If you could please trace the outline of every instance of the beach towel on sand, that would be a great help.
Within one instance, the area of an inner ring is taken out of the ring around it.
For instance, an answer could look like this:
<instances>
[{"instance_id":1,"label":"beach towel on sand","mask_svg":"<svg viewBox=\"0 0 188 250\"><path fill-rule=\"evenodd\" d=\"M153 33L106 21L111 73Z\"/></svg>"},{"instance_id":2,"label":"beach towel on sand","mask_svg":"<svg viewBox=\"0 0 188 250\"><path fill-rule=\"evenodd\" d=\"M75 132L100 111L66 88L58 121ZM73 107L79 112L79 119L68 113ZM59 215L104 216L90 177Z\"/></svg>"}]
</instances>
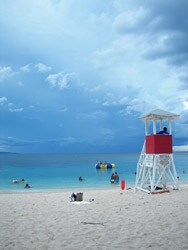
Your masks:
<instances>
[{"instance_id":1,"label":"beach towel on sand","mask_svg":"<svg viewBox=\"0 0 188 250\"><path fill-rule=\"evenodd\" d=\"M75 201L71 202L71 204L75 205L79 204L77 205L86 204L90 204L92 202L86 201Z\"/></svg>"}]
</instances>

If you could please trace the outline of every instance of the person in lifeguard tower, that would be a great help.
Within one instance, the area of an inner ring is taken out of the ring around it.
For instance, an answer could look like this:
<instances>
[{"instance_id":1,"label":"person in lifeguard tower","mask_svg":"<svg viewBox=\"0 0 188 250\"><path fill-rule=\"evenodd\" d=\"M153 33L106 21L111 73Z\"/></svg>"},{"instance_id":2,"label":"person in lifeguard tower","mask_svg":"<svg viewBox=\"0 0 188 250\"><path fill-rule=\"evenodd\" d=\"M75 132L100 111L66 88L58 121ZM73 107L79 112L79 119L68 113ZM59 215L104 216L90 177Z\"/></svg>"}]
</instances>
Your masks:
<instances>
[{"instance_id":1,"label":"person in lifeguard tower","mask_svg":"<svg viewBox=\"0 0 188 250\"><path fill-rule=\"evenodd\" d=\"M164 127L163 130L162 130L156 134L167 134L168 136L169 132L168 134L167 129L168 128Z\"/></svg>"}]
</instances>

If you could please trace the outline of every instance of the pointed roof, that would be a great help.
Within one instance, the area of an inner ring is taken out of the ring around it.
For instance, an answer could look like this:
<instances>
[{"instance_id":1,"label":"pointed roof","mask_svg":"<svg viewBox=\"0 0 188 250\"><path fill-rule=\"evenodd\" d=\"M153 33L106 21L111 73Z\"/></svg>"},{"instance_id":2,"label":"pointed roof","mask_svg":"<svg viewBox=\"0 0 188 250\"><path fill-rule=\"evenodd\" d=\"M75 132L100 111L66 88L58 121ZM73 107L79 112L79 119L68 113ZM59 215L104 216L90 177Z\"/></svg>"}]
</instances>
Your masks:
<instances>
[{"instance_id":1,"label":"pointed roof","mask_svg":"<svg viewBox=\"0 0 188 250\"><path fill-rule=\"evenodd\" d=\"M157 109L155 110L154 110L147 114L141 117L139 117L139 119L144 120L155 120L153 119L158 120L166 119L173 120L177 120L179 117L179 115L162 110L158 109Z\"/></svg>"}]
</instances>

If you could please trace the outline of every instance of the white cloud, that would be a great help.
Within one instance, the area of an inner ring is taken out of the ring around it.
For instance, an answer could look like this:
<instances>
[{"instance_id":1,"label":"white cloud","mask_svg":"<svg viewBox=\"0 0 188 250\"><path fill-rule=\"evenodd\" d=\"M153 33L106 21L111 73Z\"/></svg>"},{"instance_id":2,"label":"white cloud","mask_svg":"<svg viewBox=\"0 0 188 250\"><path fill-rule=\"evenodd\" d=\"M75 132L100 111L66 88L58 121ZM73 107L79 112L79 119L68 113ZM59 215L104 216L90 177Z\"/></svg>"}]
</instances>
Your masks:
<instances>
[{"instance_id":1,"label":"white cloud","mask_svg":"<svg viewBox=\"0 0 188 250\"><path fill-rule=\"evenodd\" d=\"M107 142L111 142L114 138L114 131L112 129L106 128L101 127L101 128L98 129L98 131L102 138L103 138L101 143Z\"/></svg>"},{"instance_id":2,"label":"white cloud","mask_svg":"<svg viewBox=\"0 0 188 250\"><path fill-rule=\"evenodd\" d=\"M34 107L34 105L29 105L28 107L29 109L33 109Z\"/></svg>"},{"instance_id":3,"label":"white cloud","mask_svg":"<svg viewBox=\"0 0 188 250\"><path fill-rule=\"evenodd\" d=\"M66 108L64 108L59 111L61 112L67 112L69 110Z\"/></svg>"},{"instance_id":4,"label":"white cloud","mask_svg":"<svg viewBox=\"0 0 188 250\"><path fill-rule=\"evenodd\" d=\"M116 106L117 104L117 102L113 101L106 101L101 104L104 106Z\"/></svg>"},{"instance_id":5,"label":"white cloud","mask_svg":"<svg viewBox=\"0 0 188 250\"><path fill-rule=\"evenodd\" d=\"M155 19L159 16L151 16L152 4L149 4L148 7L129 8L122 0L122 7L118 9L119 13L115 18L113 26L115 30L121 31L122 36L110 40L106 45L99 48L93 53L93 62L97 69L99 69L105 83L103 89L105 88L105 84L108 83L108 89L111 91L115 90L118 93L124 93L131 98L134 102L129 103L124 100L124 104L129 106L127 110L130 114L132 111L141 112L159 108L177 113L181 112L182 108L188 109L188 106L186 98L188 96L187 81L186 82L185 90L184 92L179 88L182 84L180 77L185 75L187 71L187 65L182 66L178 65L170 65L167 60L169 54L169 40L173 38L173 32L159 32L161 31L152 32L151 27L149 27L151 21ZM115 103L120 104L119 95L117 94L112 103L105 100L102 105L108 106ZM146 59L145 55L149 52L156 50L158 57L156 58ZM135 99L140 100L140 104L135 104ZM130 5L133 6L133 5L130 0Z\"/></svg>"},{"instance_id":6,"label":"white cloud","mask_svg":"<svg viewBox=\"0 0 188 250\"><path fill-rule=\"evenodd\" d=\"M39 63L33 66L32 68L31 64L32 66L31 62L30 64L25 65L21 67L20 68L21 71L25 73L31 72L30 71L34 68L36 68L37 71L41 73L44 73L49 71L52 70L52 67L48 66L44 65L46 64ZM22 82L17 83L21 86L22 84Z\"/></svg>"},{"instance_id":7,"label":"white cloud","mask_svg":"<svg viewBox=\"0 0 188 250\"><path fill-rule=\"evenodd\" d=\"M106 128L102 128L102 126L99 130L101 134L105 135L109 135L113 136L114 135L114 131L112 129Z\"/></svg>"},{"instance_id":8,"label":"white cloud","mask_svg":"<svg viewBox=\"0 0 188 250\"><path fill-rule=\"evenodd\" d=\"M15 73L13 72L11 67L0 67L0 82L2 82L7 79L13 76Z\"/></svg>"},{"instance_id":9,"label":"white cloud","mask_svg":"<svg viewBox=\"0 0 188 250\"><path fill-rule=\"evenodd\" d=\"M88 21L89 22L93 25L101 25L101 23L108 24L112 23L111 22L111 20L106 13L101 13L98 15L97 15L93 13L92 12L89 16Z\"/></svg>"},{"instance_id":10,"label":"white cloud","mask_svg":"<svg viewBox=\"0 0 188 250\"><path fill-rule=\"evenodd\" d=\"M74 72L65 74L62 72L60 72L56 74L51 74L46 78L46 82L47 80L52 86L53 87L59 87L60 90L64 89L69 87L69 83L72 78L75 74Z\"/></svg>"},{"instance_id":11,"label":"white cloud","mask_svg":"<svg viewBox=\"0 0 188 250\"><path fill-rule=\"evenodd\" d=\"M92 88L85 88L84 90L87 92L96 92L100 91L101 87L99 84L98 86L96 86ZM83 86L84 86L84 85L83 84Z\"/></svg>"},{"instance_id":12,"label":"white cloud","mask_svg":"<svg viewBox=\"0 0 188 250\"><path fill-rule=\"evenodd\" d=\"M22 112L23 110L23 108L14 109L10 108L9 111L12 112Z\"/></svg>"},{"instance_id":13,"label":"white cloud","mask_svg":"<svg viewBox=\"0 0 188 250\"><path fill-rule=\"evenodd\" d=\"M176 151L188 151L188 143L187 145L177 146L173 146L173 150Z\"/></svg>"},{"instance_id":14,"label":"white cloud","mask_svg":"<svg viewBox=\"0 0 188 250\"><path fill-rule=\"evenodd\" d=\"M68 143L75 143L77 140L77 138L73 137L67 137L62 140Z\"/></svg>"},{"instance_id":15,"label":"white cloud","mask_svg":"<svg viewBox=\"0 0 188 250\"><path fill-rule=\"evenodd\" d=\"M32 71L31 70L31 64L27 64L27 65L20 67L20 70L25 73Z\"/></svg>"},{"instance_id":16,"label":"white cloud","mask_svg":"<svg viewBox=\"0 0 188 250\"><path fill-rule=\"evenodd\" d=\"M7 101L7 98L5 97L1 97L0 100L0 104L2 104Z\"/></svg>"},{"instance_id":17,"label":"white cloud","mask_svg":"<svg viewBox=\"0 0 188 250\"><path fill-rule=\"evenodd\" d=\"M135 106L135 101L132 100L130 104L130 101L128 97L123 97L119 99L118 98L117 96L116 99L112 93L107 93L107 97L105 101L101 104L104 106L123 106L130 105L134 104Z\"/></svg>"},{"instance_id":18,"label":"white cloud","mask_svg":"<svg viewBox=\"0 0 188 250\"><path fill-rule=\"evenodd\" d=\"M8 151L8 149L7 151L8 147L3 145L0 145L0 152L4 152Z\"/></svg>"},{"instance_id":19,"label":"white cloud","mask_svg":"<svg viewBox=\"0 0 188 250\"><path fill-rule=\"evenodd\" d=\"M84 120L93 119L100 119L106 117L107 113L101 110L99 110L89 113L83 113L77 114L77 118L80 119L86 119Z\"/></svg>"},{"instance_id":20,"label":"white cloud","mask_svg":"<svg viewBox=\"0 0 188 250\"><path fill-rule=\"evenodd\" d=\"M129 115L132 111L139 112L137 111L141 112L143 109L143 104L141 100L136 98L132 100L129 104L129 106L127 106L126 110Z\"/></svg>"},{"instance_id":21,"label":"white cloud","mask_svg":"<svg viewBox=\"0 0 188 250\"><path fill-rule=\"evenodd\" d=\"M98 111L93 112L90 114L89 115L91 118L95 119L102 118L106 116L106 112L100 111L102 110L98 110Z\"/></svg>"},{"instance_id":22,"label":"white cloud","mask_svg":"<svg viewBox=\"0 0 188 250\"><path fill-rule=\"evenodd\" d=\"M39 72L44 73L49 71L52 70L52 67L48 66L44 65L46 64L39 63L34 66L38 71Z\"/></svg>"},{"instance_id":23,"label":"white cloud","mask_svg":"<svg viewBox=\"0 0 188 250\"><path fill-rule=\"evenodd\" d=\"M94 63L97 68L101 68L104 83L102 89L104 89L108 83L108 90L112 92L118 93L111 103L123 104L129 105L128 112L134 111L141 112L150 110L158 108L161 108L165 110L170 110L177 113L181 112L182 108L187 108L185 100L188 95L188 91L186 88L184 92L181 91L180 87L182 83L180 77L187 71L187 67L172 67L163 60L161 59L150 62L152 61L145 60L142 55L146 52L146 48L151 47L149 38L147 37L130 35L126 35L110 44L106 49L96 51L93 58ZM130 100L139 99L141 104L141 106L134 103L128 103L126 98L123 100L119 99L121 93L126 93ZM103 105L110 105L107 99Z\"/></svg>"},{"instance_id":24,"label":"white cloud","mask_svg":"<svg viewBox=\"0 0 188 250\"><path fill-rule=\"evenodd\" d=\"M184 101L184 110L187 110L188 108L188 102L186 101Z\"/></svg>"},{"instance_id":25,"label":"white cloud","mask_svg":"<svg viewBox=\"0 0 188 250\"><path fill-rule=\"evenodd\" d=\"M124 97L119 100L119 104L124 105L122 104L127 104L128 102L129 97L128 99L128 97Z\"/></svg>"},{"instance_id":26,"label":"white cloud","mask_svg":"<svg viewBox=\"0 0 188 250\"><path fill-rule=\"evenodd\" d=\"M72 137L70 136L71 137L67 137L60 139L58 139L60 146L63 146L67 144L73 144L83 142L83 139L79 138Z\"/></svg>"},{"instance_id":27,"label":"white cloud","mask_svg":"<svg viewBox=\"0 0 188 250\"><path fill-rule=\"evenodd\" d=\"M131 35L127 35L125 36L120 38L112 41L111 42L108 46L104 47L101 49L97 49L93 54L93 63L95 67L100 67L105 68L110 66L113 67L119 66L123 61L124 64L128 60L130 64L130 62L129 57L130 59L132 58L133 59L132 51L135 50L136 41L134 41L132 36ZM134 58L138 56L140 53L138 49L138 53L134 53Z\"/></svg>"}]
</instances>

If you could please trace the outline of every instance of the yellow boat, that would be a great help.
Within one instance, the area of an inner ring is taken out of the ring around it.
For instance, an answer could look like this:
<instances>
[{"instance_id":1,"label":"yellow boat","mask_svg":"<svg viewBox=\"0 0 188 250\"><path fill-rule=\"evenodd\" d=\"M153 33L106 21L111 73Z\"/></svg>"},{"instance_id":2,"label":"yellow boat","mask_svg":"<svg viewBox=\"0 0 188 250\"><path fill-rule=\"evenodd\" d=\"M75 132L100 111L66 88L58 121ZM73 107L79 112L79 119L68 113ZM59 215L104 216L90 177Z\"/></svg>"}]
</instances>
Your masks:
<instances>
[{"instance_id":1,"label":"yellow boat","mask_svg":"<svg viewBox=\"0 0 188 250\"><path fill-rule=\"evenodd\" d=\"M28 181L22 180L20 181L16 180L12 180L12 183L26 183Z\"/></svg>"}]
</instances>

